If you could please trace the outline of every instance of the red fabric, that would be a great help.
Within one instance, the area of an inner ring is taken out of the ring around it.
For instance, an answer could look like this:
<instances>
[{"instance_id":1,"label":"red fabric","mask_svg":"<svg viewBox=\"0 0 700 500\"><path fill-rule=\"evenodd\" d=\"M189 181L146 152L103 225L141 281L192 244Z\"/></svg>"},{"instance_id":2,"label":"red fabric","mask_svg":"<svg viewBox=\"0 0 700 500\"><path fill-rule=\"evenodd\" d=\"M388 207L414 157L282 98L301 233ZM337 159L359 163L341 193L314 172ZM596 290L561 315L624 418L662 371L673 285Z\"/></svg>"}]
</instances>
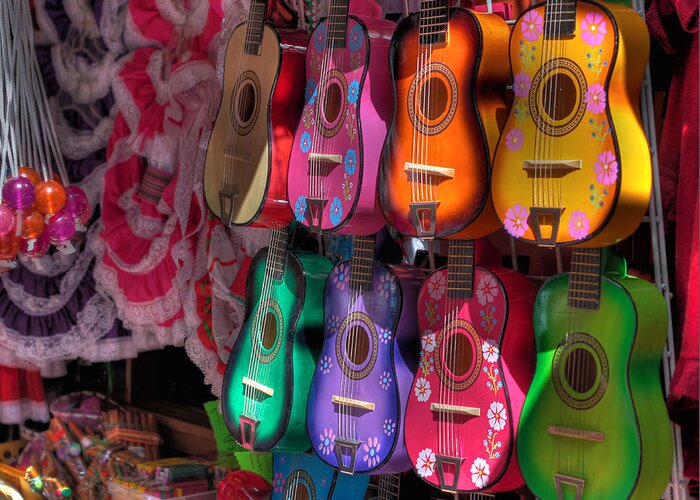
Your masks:
<instances>
[{"instance_id":1,"label":"red fabric","mask_svg":"<svg viewBox=\"0 0 700 500\"><path fill-rule=\"evenodd\" d=\"M676 284L674 292L675 315L682 342L677 368L672 382L669 406L672 417L681 424L687 424L688 432L684 433L685 463L685 475L698 480L698 456L697 452L698 426L698 310L699 287L698 276L698 154L698 0L652 0L646 16L650 31L666 52L677 58L669 93L659 150L661 184L665 213L676 225Z\"/></svg>"},{"instance_id":2,"label":"red fabric","mask_svg":"<svg viewBox=\"0 0 700 500\"><path fill-rule=\"evenodd\" d=\"M0 365L0 424L20 424L29 419L37 421L48 421L49 414L45 399L43 384L39 371L24 370Z\"/></svg>"}]
</instances>

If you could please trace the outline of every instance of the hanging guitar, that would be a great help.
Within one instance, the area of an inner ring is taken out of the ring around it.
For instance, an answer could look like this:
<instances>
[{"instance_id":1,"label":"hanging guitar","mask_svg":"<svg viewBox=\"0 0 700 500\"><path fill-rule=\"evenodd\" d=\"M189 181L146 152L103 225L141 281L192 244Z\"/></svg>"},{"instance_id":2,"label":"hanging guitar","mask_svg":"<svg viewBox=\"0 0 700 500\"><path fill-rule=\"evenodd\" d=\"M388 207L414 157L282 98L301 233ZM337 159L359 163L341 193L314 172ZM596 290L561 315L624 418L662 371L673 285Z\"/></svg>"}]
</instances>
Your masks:
<instances>
[{"instance_id":1,"label":"hanging guitar","mask_svg":"<svg viewBox=\"0 0 700 500\"><path fill-rule=\"evenodd\" d=\"M387 221L402 234L424 238L445 237L474 238L493 233L500 225L490 197L491 160L506 113L505 88L508 75L507 54L509 31L503 19L496 15L449 7L448 0L422 0L420 12L410 15L400 23L392 39L390 57L396 102L393 126L387 138L380 179L380 203Z\"/></svg>"},{"instance_id":2,"label":"hanging guitar","mask_svg":"<svg viewBox=\"0 0 700 500\"><path fill-rule=\"evenodd\" d=\"M288 190L290 203L296 220L316 233L324 231L337 231L350 234L375 234L385 222L378 216L377 179L381 151L392 109L389 73L387 63L389 40L395 24L383 20L381 7L373 0L330 0L328 19L320 22L313 32L306 56L306 91L302 117L297 128L290 160Z\"/></svg>"},{"instance_id":3,"label":"hanging guitar","mask_svg":"<svg viewBox=\"0 0 700 500\"><path fill-rule=\"evenodd\" d=\"M672 440L670 424L661 388L659 368L668 324L666 304L658 290L648 282L626 275L624 260L618 258L607 263L605 273L600 249L576 249L573 255L572 272L552 277L541 289L535 302L534 317L537 363L533 381L525 401L520 423L517 450L522 472L528 486L537 497L542 499L661 498L669 480L672 463Z\"/></svg>"},{"instance_id":4,"label":"hanging guitar","mask_svg":"<svg viewBox=\"0 0 700 500\"><path fill-rule=\"evenodd\" d=\"M273 489L272 500L355 500L364 498L366 493L369 481L369 476L340 474L320 460L313 454L291 453L273 453Z\"/></svg>"},{"instance_id":5,"label":"hanging guitar","mask_svg":"<svg viewBox=\"0 0 700 500\"><path fill-rule=\"evenodd\" d=\"M316 361L314 347L309 341L320 340L323 329L322 300L323 284L331 268L330 262L316 254L287 252L287 229L273 231L270 246L259 251L251 262L246 285L246 320L232 349L225 371L222 394L222 406L226 424L236 440L246 448L257 451L267 451L274 447L304 452L310 446L306 432L306 399Z\"/></svg>"},{"instance_id":6,"label":"hanging guitar","mask_svg":"<svg viewBox=\"0 0 700 500\"><path fill-rule=\"evenodd\" d=\"M280 11L287 8L283 2L276 0L251 0L248 19L234 30L227 45L224 69L223 97L208 145L204 171L204 191L207 204L212 212L228 226L245 225L264 227L276 227L291 220L287 197L287 181L288 163L294 131L300 112L304 89L302 79L305 48L308 37L302 30L277 29L265 21L267 8L270 17L277 18ZM289 14L285 25L295 25L296 15Z\"/></svg>"},{"instance_id":7,"label":"hanging guitar","mask_svg":"<svg viewBox=\"0 0 700 500\"><path fill-rule=\"evenodd\" d=\"M418 340L415 310L418 288L422 279L421 271L411 266L388 266L374 260L375 236L360 237L354 236L351 260L341 262L334 267L327 281L324 300L325 337L309 394L308 431L314 450L321 460L344 473L393 473L408 470L411 465L404 446L403 417L413 372L417 366Z\"/></svg>"},{"instance_id":8,"label":"hanging guitar","mask_svg":"<svg viewBox=\"0 0 700 500\"><path fill-rule=\"evenodd\" d=\"M447 266L431 274L419 293L418 318L422 339L421 357L406 411L406 446L415 470L422 479L444 491L468 493L483 491L498 492L514 490L524 485L515 454L515 443L520 412L533 373L532 326L532 304L534 292L527 278L517 272L501 268L488 269L475 265L474 241L469 240L450 240Z\"/></svg>"},{"instance_id":9,"label":"hanging guitar","mask_svg":"<svg viewBox=\"0 0 700 500\"><path fill-rule=\"evenodd\" d=\"M492 183L494 206L506 229L513 237L543 246L572 245L591 247L609 246L627 237L637 228L647 209L651 186L650 156L641 121L638 103L640 87L647 62L649 39L643 18L627 7L584 0L547 0L522 14L514 27L510 45L510 59L513 76L514 102L495 154Z\"/></svg>"}]
</instances>

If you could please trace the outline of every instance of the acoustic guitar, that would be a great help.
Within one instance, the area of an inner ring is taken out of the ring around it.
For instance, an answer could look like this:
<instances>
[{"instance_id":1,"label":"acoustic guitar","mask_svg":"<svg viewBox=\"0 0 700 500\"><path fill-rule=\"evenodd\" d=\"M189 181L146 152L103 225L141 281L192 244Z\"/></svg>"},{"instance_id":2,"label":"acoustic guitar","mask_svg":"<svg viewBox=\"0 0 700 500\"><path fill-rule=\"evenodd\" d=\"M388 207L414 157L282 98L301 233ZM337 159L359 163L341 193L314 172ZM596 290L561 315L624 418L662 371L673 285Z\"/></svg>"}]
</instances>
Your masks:
<instances>
[{"instance_id":1,"label":"acoustic guitar","mask_svg":"<svg viewBox=\"0 0 700 500\"><path fill-rule=\"evenodd\" d=\"M482 14L458 8L450 8L448 0L422 0L420 12L410 15L399 24L392 39L390 54L395 100L393 127L387 137L380 179L380 203L386 219L397 231L410 236L426 238L440 237L474 238L493 233L500 225L490 197L491 159L506 115L505 88L508 76L507 51L509 31L503 19L494 14Z\"/></svg>"},{"instance_id":2,"label":"acoustic guitar","mask_svg":"<svg viewBox=\"0 0 700 500\"><path fill-rule=\"evenodd\" d=\"M377 185L380 156L392 110L390 80L387 62L389 42L394 24L382 18L382 10L375 0L330 0L328 18L320 22L313 32L306 54L306 90L302 116L297 128L290 160L288 190L290 203L296 220L317 234L323 231L337 231L342 233L366 235L377 233L385 223L378 213Z\"/></svg>"},{"instance_id":3,"label":"acoustic guitar","mask_svg":"<svg viewBox=\"0 0 700 500\"><path fill-rule=\"evenodd\" d=\"M672 440L670 424L661 389L659 367L666 335L668 318L665 301L657 288L645 281L627 275L624 260L617 258L604 263L599 249L575 249L571 272L550 278L540 291L535 302L534 318L537 358L535 375L524 405L520 423L517 448L520 466L527 485L537 497L542 499L661 498L670 477L672 461Z\"/></svg>"},{"instance_id":4,"label":"acoustic guitar","mask_svg":"<svg viewBox=\"0 0 700 500\"><path fill-rule=\"evenodd\" d=\"M233 31L227 45L224 67L223 96L208 145L204 171L204 192L208 208L228 226L245 225L260 227L278 227L292 221L287 198L287 177L289 156L296 124L301 111L304 83L300 76L304 70L304 56L308 36L304 31L276 28L264 21L268 1L283 8L284 2L273 0L251 0L248 19Z\"/></svg>"},{"instance_id":5,"label":"acoustic guitar","mask_svg":"<svg viewBox=\"0 0 700 500\"><path fill-rule=\"evenodd\" d=\"M495 208L506 229L513 237L543 246L572 245L587 247L609 246L629 236L638 226L647 209L651 186L650 156L640 117L638 100L649 49L648 33L643 18L627 7L584 0L547 0L523 12L513 28L510 46L514 101L494 158L492 193Z\"/></svg>"},{"instance_id":6,"label":"acoustic guitar","mask_svg":"<svg viewBox=\"0 0 700 500\"><path fill-rule=\"evenodd\" d=\"M336 264L327 280L324 299L325 337L309 394L308 407L308 432L315 452L322 461L344 473L389 473L402 472L411 468L404 444L403 418L412 378L418 359L418 333L415 318L415 306L418 289L423 278L422 273L413 266L388 266L374 259L375 236L354 236L352 258Z\"/></svg>"},{"instance_id":7,"label":"acoustic guitar","mask_svg":"<svg viewBox=\"0 0 700 500\"><path fill-rule=\"evenodd\" d=\"M246 309L245 322L234 344L225 370L222 393L222 405L225 421L234 438L248 450L267 451L274 447L285 450L305 451L310 447L306 431L306 403L323 329L323 285L331 267L330 261L316 254L287 252L287 229L273 231L270 246L259 251L253 259L248 274L246 285Z\"/></svg>"},{"instance_id":8,"label":"acoustic guitar","mask_svg":"<svg viewBox=\"0 0 700 500\"><path fill-rule=\"evenodd\" d=\"M517 462L515 444L521 409L533 373L532 310L534 291L527 278L513 270L476 266L474 242L470 240L450 240L447 266L432 273L421 289L418 302L418 320L422 338L421 358L406 411L406 446L416 473L425 481L445 491L454 493L501 492L517 489L524 484Z\"/></svg>"}]
</instances>

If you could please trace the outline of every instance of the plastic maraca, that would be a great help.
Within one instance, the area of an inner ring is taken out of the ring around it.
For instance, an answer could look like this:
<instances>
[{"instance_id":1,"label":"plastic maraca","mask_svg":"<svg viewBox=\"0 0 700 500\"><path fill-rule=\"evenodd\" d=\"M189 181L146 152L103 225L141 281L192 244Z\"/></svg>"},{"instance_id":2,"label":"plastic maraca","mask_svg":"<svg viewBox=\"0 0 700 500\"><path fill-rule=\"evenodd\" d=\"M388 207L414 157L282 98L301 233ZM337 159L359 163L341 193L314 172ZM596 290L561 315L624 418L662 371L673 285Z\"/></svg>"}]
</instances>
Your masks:
<instances>
[{"instance_id":1,"label":"plastic maraca","mask_svg":"<svg viewBox=\"0 0 700 500\"><path fill-rule=\"evenodd\" d=\"M44 230L45 226L44 218L40 212L36 210L30 210L23 213L22 217L21 238L28 240L37 238Z\"/></svg>"},{"instance_id":2,"label":"plastic maraca","mask_svg":"<svg viewBox=\"0 0 700 500\"><path fill-rule=\"evenodd\" d=\"M85 225L89 219L90 211L88 198L84 191L78 186L71 185L65 188L66 194L66 202L63 209L67 211L76 221L76 229L85 231Z\"/></svg>"},{"instance_id":3,"label":"plastic maraca","mask_svg":"<svg viewBox=\"0 0 700 500\"><path fill-rule=\"evenodd\" d=\"M50 242L45 230L35 239L26 240L22 239L20 243L20 250L23 255L32 258L39 257L47 253L50 248Z\"/></svg>"},{"instance_id":4,"label":"plastic maraca","mask_svg":"<svg viewBox=\"0 0 700 500\"><path fill-rule=\"evenodd\" d=\"M48 227L46 229L50 243L51 243L57 246L73 238L75 234L75 220L66 210L61 210L60 212L55 214L49 221Z\"/></svg>"},{"instance_id":5,"label":"plastic maraca","mask_svg":"<svg viewBox=\"0 0 700 500\"><path fill-rule=\"evenodd\" d=\"M37 171L32 168L25 166L23 166L18 169L19 176L28 179L35 186L40 183L41 179Z\"/></svg>"},{"instance_id":6,"label":"plastic maraca","mask_svg":"<svg viewBox=\"0 0 700 500\"><path fill-rule=\"evenodd\" d=\"M20 247L20 242L18 237L11 233L1 238L0 239L0 260L9 261L13 260L17 255L19 251Z\"/></svg>"},{"instance_id":7,"label":"plastic maraca","mask_svg":"<svg viewBox=\"0 0 700 500\"><path fill-rule=\"evenodd\" d=\"M7 206L1 203L0 208L0 237L5 236L10 233L15 229L16 225L16 214Z\"/></svg>"},{"instance_id":8,"label":"plastic maraca","mask_svg":"<svg viewBox=\"0 0 700 500\"><path fill-rule=\"evenodd\" d=\"M62 209L66 201L66 194L65 190L61 184L53 180L39 182L36 187L36 192L35 207L41 212L47 215L55 214Z\"/></svg>"},{"instance_id":9,"label":"plastic maraca","mask_svg":"<svg viewBox=\"0 0 700 500\"><path fill-rule=\"evenodd\" d=\"M35 199L35 190L34 186L29 179L22 177L14 177L7 180L6 181L2 188L2 197L4 202L11 208L15 210L22 210L30 208Z\"/></svg>"}]
</instances>

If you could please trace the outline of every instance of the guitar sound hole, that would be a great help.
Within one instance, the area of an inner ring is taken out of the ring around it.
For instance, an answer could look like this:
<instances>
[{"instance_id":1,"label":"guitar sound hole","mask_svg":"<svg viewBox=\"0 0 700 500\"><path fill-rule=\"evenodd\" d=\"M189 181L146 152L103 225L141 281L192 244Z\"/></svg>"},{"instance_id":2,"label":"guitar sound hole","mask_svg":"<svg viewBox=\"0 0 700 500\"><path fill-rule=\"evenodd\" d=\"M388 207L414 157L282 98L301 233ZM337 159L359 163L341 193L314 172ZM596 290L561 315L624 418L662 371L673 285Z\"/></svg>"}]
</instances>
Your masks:
<instances>
[{"instance_id":1,"label":"guitar sound hole","mask_svg":"<svg viewBox=\"0 0 700 500\"><path fill-rule=\"evenodd\" d=\"M573 390L578 393L585 393L591 390L595 386L597 375L597 365L594 357L587 349L581 348L572 349L566 358L564 369L566 381Z\"/></svg>"},{"instance_id":2,"label":"guitar sound hole","mask_svg":"<svg viewBox=\"0 0 700 500\"><path fill-rule=\"evenodd\" d=\"M263 322L261 332L261 338L263 347L267 350L271 350L276 343L277 335L277 323L276 318L274 314L268 311L265 316Z\"/></svg>"},{"instance_id":3,"label":"guitar sound hole","mask_svg":"<svg viewBox=\"0 0 700 500\"><path fill-rule=\"evenodd\" d=\"M323 109L325 120L329 123L334 123L337 119L342 108L343 100L343 93L339 83L334 82L329 84L326 90L324 98Z\"/></svg>"},{"instance_id":4,"label":"guitar sound hole","mask_svg":"<svg viewBox=\"0 0 700 500\"><path fill-rule=\"evenodd\" d=\"M439 78L435 77L431 77L423 84L419 98L420 109L423 116L430 120L436 120L443 114L448 102L448 90L446 84Z\"/></svg>"},{"instance_id":5,"label":"guitar sound hole","mask_svg":"<svg viewBox=\"0 0 700 500\"><path fill-rule=\"evenodd\" d=\"M256 98L254 85L250 82L243 83L243 85L238 94L237 107L237 111L239 123L246 124L251 120L255 110Z\"/></svg>"},{"instance_id":6,"label":"guitar sound hole","mask_svg":"<svg viewBox=\"0 0 700 500\"><path fill-rule=\"evenodd\" d=\"M577 84L568 73L557 73L551 75L544 85L542 91L543 107L551 119L558 121L563 120L570 116L573 112L577 102Z\"/></svg>"},{"instance_id":7,"label":"guitar sound hole","mask_svg":"<svg viewBox=\"0 0 700 500\"><path fill-rule=\"evenodd\" d=\"M345 339L345 351L351 363L357 366L361 366L365 361L369 355L370 349L370 339L368 334L365 329L358 325L351 328Z\"/></svg>"},{"instance_id":8,"label":"guitar sound hole","mask_svg":"<svg viewBox=\"0 0 700 500\"><path fill-rule=\"evenodd\" d=\"M473 352L471 344L466 335L458 334L451 335L446 343L445 350L445 363L449 371L456 377L460 378L465 376L472 365L473 359Z\"/></svg>"},{"instance_id":9,"label":"guitar sound hole","mask_svg":"<svg viewBox=\"0 0 700 500\"><path fill-rule=\"evenodd\" d=\"M294 486L294 490L291 498L294 498L296 500L310 500L310 496L307 488L304 484L298 483Z\"/></svg>"}]
</instances>

